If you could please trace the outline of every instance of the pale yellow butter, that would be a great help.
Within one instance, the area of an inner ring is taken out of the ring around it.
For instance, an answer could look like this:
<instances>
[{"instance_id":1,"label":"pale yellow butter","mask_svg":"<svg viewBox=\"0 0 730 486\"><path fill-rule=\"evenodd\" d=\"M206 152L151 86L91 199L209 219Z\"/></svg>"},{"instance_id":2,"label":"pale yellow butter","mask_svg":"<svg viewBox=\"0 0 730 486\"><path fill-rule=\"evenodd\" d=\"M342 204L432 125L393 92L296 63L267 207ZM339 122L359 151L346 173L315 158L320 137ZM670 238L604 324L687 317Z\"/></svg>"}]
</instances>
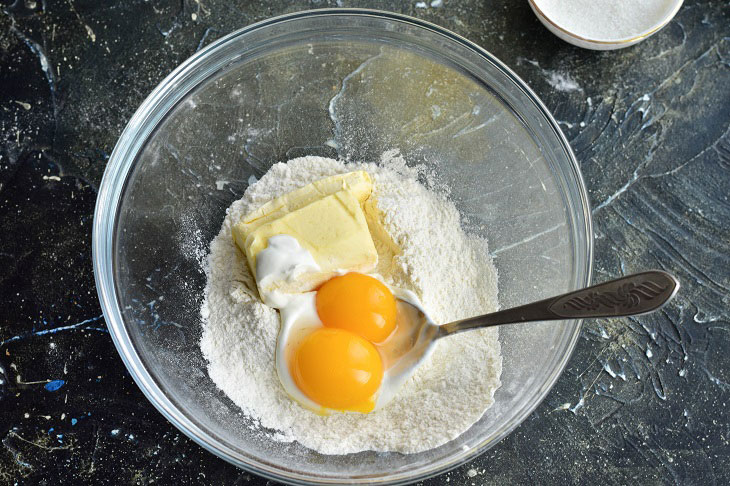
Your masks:
<instances>
[{"instance_id":1,"label":"pale yellow butter","mask_svg":"<svg viewBox=\"0 0 730 486\"><path fill-rule=\"evenodd\" d=\"M294 282L274 282L271 287L260 291L280 290L286 292L302 292L311 290L335 275L338 270L368 272L376 267L378 257L362 207L372 191L372 182L367 172L359 171L330 177L313 183L273 200L246 216L243 221L235 225L232 230L234 241L245 254L252 272L256 276L256 256L267 247L269 237L285 234L293 237L311 254L321 271L305 273Z\"/></svg>"},{"instance_id":2,"label":"pale yellow butter","mask_svg":"<svg viewBox=\"0 0 730 486\"><path fill-rule=\"evenodd\" d=\"M241 247L246 236L259 226L299 209L321 198L343 190L349 190L360 203L365 203L372 191L372 180L366 171L355 171L331 176L314 182L272 200L245 216L243 220L235 226L233 233L234 239L240 235L245 237L236 243Z\"/></svg>"}]
</instances>

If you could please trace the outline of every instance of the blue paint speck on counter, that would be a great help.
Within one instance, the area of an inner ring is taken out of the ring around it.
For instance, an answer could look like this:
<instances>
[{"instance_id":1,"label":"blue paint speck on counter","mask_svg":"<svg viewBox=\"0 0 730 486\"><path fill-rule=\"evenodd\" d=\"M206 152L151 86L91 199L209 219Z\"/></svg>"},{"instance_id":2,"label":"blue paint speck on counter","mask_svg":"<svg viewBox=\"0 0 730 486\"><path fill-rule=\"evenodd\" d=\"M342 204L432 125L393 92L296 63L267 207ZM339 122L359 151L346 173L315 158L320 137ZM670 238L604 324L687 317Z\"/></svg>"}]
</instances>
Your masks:
<instances>
[{"instance_id":1,"label":"blue paint speck on counter","mask_svg":"<svg viewBox=\"0 0 730 486\"><path fill-rule=\"evenodd\" d=\"M64 386L65 382L64 380L55 380L48 382L45 386L46 391L54 392Z\"/></svg>"}]
</instances>

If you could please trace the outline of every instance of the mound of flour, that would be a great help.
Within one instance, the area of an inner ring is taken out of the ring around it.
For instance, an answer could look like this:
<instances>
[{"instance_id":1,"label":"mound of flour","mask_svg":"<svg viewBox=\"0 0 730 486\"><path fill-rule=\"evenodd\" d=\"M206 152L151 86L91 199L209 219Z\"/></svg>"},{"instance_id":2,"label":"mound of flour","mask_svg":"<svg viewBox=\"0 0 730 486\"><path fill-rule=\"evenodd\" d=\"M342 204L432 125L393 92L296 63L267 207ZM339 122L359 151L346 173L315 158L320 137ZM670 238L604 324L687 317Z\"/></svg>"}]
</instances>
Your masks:
<instances>
[{"instance_id":1,"label":"mound of flour","mask_svg":"<svg viewBox=\"0 0 730 486\"><path fill-rule=\"evenodd\" d=\"M208 266L208 283L202 308L203 330L200 346L208 362L208 374L221 390L248 415L259 421L261 427L279 431L272 439L285 442L295 441L323 454L343 454L367 450L415 453L439 446L457 437L478 420L493 402L494 391L499 387L502 362L496 328L461 334L439 341L433 354L405 384L396 398L384 408L366 415L353 413L319 416L301 407L286 394L277 377L274 356L279 324L278 312L261 303L253 290L255 286L243 255L233 244L230 227L247 213L276 197L324 177L356 170L367 170L374 179L373 194L384 217L382 225L400 249L394 254L391 247L378 244L379 260L378 271L390 284L415 291L434 320L441 323L497 310L497 273L488 255L486 240L465 234L460 225L460 217L453 203L418 182L419 169L408 168L402 158L387 152L379 164L347 164L327 158L305 157L274 165L259 181L249 187L242 198L231 205L218 235L211 244Z\"/></svg>"}]
</instances>

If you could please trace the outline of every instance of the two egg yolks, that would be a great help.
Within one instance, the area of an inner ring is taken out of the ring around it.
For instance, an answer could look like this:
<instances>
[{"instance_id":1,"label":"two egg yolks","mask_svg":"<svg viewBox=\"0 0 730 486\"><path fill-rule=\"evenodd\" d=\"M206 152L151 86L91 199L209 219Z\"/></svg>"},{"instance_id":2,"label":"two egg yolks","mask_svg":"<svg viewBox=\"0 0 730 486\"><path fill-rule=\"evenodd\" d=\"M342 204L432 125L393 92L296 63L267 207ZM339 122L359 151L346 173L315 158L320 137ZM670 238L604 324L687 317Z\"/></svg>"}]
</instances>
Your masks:
<instances>
[{"instance_id":1,"label":"two egg yolks","mask_svg":"<svg viewBox=\"0 0 730 486\"><path fill-rule=\"evenodd\" d=\"M324 326L314 331L305 338L294 352L291 368L294 381L301 391L320 406L335 410L349 410L367 413L374 408L374 396L381 384L384 370L381 357L374 344L384 342L396 328L396 300L389 288L375 278L360 273L349 273L329 280L318 289L316 296L316 310Z\"/></svg>"}]
</instances>

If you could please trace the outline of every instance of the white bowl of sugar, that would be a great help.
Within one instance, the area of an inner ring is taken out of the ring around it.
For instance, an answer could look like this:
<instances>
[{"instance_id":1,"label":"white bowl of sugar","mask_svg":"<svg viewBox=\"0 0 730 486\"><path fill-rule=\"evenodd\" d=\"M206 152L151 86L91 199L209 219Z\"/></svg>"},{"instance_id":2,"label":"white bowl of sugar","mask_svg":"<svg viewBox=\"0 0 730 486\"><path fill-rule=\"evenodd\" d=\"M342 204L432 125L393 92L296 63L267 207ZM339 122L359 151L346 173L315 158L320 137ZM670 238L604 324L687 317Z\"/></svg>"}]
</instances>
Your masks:
<instances>
[{"instance_id":1,"label":"white bowl of sugar","mask_svg":"<svg viewBox=\"0 0 730 486\"><path fill-rule=\"evenodd\" d=\"M538 18L551 32L563 40L579 47L595 50L611 50L623 48L636 44L652 35L669 23L682 5L683 0L528 0L531 7Z\"/></svg>"}]
</instances>

